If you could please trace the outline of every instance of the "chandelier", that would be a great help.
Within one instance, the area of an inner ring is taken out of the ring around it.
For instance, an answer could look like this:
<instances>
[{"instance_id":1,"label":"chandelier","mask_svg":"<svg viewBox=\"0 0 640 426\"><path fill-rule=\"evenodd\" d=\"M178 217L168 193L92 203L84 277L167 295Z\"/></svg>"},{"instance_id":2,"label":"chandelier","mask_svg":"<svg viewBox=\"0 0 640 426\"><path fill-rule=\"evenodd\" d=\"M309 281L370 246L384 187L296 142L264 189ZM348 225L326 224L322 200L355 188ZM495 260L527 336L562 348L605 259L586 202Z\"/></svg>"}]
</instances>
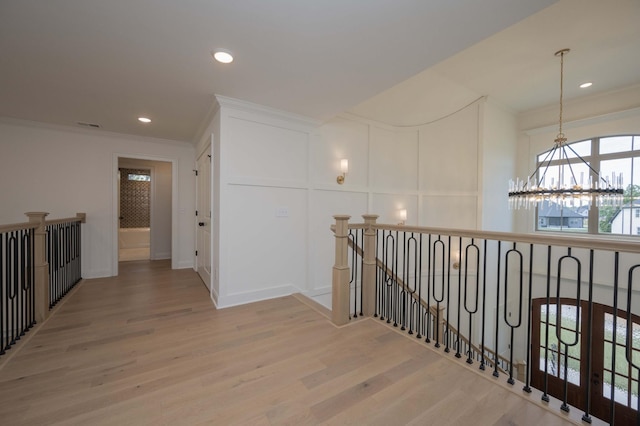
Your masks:
<instances>
[{"instance_id":1,"label":"chandelier","mask_svg":"<svg viewBox=\"0 0 640 426\"><path fill-rule=\"evenodd\" d=\"M594 203L597 207L608 206L620 206L623 201L623 188L622 175L613 173L611 177L604 178L567 143L567 139L563 132L563 79L564 57L571 49L562 49L554 54L560 57L560 88L559 131L555 139L553 147L539 164L533 173L526 179L510 180L508 196L510 209L533 208L546 201L562 206L575 207L585 206L591 207ZM576 158L590 170L587 182L584 181L584 173L579 174L581 179L577 179L574 171L576 167ZM550 172L550 166L553 162L557 167L557 172Z\"/></svg>"}]
</instances>

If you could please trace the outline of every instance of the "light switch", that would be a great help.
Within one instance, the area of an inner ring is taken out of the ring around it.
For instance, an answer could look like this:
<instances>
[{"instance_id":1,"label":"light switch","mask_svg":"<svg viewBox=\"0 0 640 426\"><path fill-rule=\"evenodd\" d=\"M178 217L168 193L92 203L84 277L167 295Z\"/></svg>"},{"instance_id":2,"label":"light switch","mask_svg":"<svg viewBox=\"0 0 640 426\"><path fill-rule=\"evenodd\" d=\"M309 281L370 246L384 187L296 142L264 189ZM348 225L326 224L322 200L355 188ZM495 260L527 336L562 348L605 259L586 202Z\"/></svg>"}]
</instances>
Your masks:
<instances>
[{"instance_id":1,"label":"light switch","mask_svg":"<svg viewBox=\"0 0 640 426\"><path fill-rule=\"evenodd\" d=\"M276 210L276 217L289 217L289 208L287 207L278 207Z\"/></svg>"}]
</instances>

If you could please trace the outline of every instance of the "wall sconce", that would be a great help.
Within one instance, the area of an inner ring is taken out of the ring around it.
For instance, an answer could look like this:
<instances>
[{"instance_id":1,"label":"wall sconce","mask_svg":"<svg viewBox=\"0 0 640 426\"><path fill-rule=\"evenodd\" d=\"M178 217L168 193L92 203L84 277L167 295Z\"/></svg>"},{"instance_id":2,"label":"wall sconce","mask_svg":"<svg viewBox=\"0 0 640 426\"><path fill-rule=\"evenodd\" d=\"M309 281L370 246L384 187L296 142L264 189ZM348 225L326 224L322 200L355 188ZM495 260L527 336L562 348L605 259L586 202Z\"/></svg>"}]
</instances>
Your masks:
<instances>
[{"instance_id":1,"label":"wall sconce","mask_svg":"<svg viewBox=\"0 0 640 426\"><path fill-rule=\"evenodd\" d=\"M346 175L348 172L348 159L341 159L340 164L340 169L342 173L342 174L337 177L337 183L342 185L344 183Z\"/></svg>"},{"instance_id":2,"label":"wall sconce","mask_svg":"<svg viewBox=\"0 0 640 426\"><path fill-rule=\"evenodd\" d=\"M398 214L400 221L398 224L399 225L405 225L405 223L407 219L407 211L406 209L402 209L398 211Z\"/></svg>"}]
</instances>

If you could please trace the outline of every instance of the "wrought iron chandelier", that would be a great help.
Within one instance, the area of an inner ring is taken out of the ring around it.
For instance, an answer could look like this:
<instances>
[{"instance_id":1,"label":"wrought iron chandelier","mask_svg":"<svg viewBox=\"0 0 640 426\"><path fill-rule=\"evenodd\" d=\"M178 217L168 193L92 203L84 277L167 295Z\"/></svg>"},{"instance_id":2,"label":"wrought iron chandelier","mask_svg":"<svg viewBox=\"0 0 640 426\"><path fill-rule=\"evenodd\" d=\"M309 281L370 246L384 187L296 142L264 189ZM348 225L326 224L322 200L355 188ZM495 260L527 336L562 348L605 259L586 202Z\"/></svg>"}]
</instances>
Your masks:
<instances>
[{"instance_id":1,"label":"wrought iron chandelier","mask_svg":"<svg viewBox=\"0 0 640 426\"><path fill-rule=\"evenodd\" d=\"M533 208L545 201L565 206L575 207L586 206L590 207L594 204L599 207L604 206L621 206L623 199L622 174L612 175L611 179L603 177L569 145L565 144L567 140L563 132L563 79L564 57L571 49L562 49L554 54L560 57L560 86L559 131L554 142L553 148L548 152L543 161L539 163L536 169L526 180L522 179L510 180L508 197L510 209ZM584 177L581 173L580 180L576 179L571 159L574 164L577 157L589 170L588 182L584 183ZM558 173L548 173L552 162L558 165Z\"/></svg>"}]
</instances>

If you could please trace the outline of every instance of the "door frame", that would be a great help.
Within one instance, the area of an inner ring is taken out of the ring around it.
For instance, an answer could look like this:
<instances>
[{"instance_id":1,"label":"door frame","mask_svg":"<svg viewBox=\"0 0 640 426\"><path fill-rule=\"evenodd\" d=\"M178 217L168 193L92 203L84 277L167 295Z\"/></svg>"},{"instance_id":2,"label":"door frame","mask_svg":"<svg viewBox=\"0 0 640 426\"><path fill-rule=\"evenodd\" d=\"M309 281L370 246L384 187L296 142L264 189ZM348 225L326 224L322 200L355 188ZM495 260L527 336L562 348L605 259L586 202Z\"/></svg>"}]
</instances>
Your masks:
<instances>
[{"instance_id":1,"label":"door frame","mask_svg":"<svg viewBox=\"0 0 640 426\"><path fill-rule=\"evenodd\" d=\"M172 186L171 203L172 207L171 230L171 269L178 269L178 261L177 257L178 249L177 243L178 239L178 195L178 160L169 158L125 153L113 153L112 160L112 214L111 253L112 259L111 272L111 276L117 276L119 271L118 258L119 219L118 212L119 205L118 186L118 180L119 162L120 158L136 159L141 160L166 162L171 163L171 176ZM152 177L152 186L153 184L153 175Z\"/></svg>"},{"instance_id":2,"label":"door frame","mask_svg":"<svg viewBox=\"0 0 640 426\"><path fill-rule=\"evenodd\" d=\"M196 170L197 170L195 191L196 195L196 206L195 210L198 211L198 215L194 217L195 241L195 251L198 252L200 245L200 234L201 230L199 224L204 219L208 220L209 234L208 244L209 262L209 283L204 283L212 295L213 293L213 269L214 265L213 258L213 203L213 147L212 143L208 143L204 148L196 157ZM208 155L209 159L209 182L206 182L205 190L208 189L209 209L208 213L200 211L200 202L201 186L203 181L199 167L199 161L204 155ZM200 253L194 258L194 268L202 280L200 272Z\"/></svg>"}]
</instances>

